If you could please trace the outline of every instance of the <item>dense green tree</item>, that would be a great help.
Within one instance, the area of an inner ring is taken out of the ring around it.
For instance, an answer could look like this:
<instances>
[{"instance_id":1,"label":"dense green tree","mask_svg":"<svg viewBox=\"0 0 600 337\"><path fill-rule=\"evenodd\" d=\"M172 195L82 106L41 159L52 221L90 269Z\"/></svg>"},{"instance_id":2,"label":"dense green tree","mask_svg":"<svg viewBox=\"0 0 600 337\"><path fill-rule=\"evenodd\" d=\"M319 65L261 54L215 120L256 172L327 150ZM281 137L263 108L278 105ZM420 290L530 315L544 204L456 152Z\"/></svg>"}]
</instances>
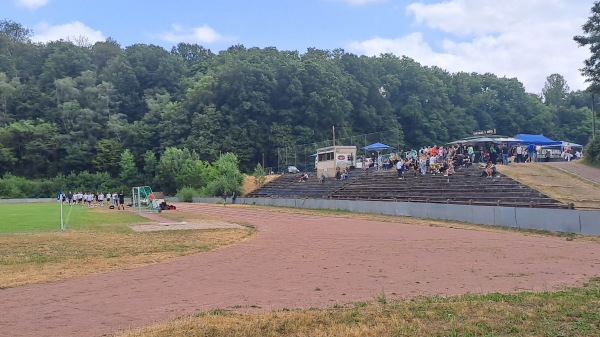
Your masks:
<instances>
[{"instance_id":1,"label":"dense green tree","mask_svg":"<svg viewBox=\"0 0 600 337\"><path fill-rule=\"evenodd\" d=\"M171 54L175 56L185 64L188 70L188 74L204 73L207 71L210 60L214 58L215 55L208 49L196 44L182 43L184 42L178 44L171 49Z\"/></svg>"},{"instance_id":2,"label":"dense green tree","mask_svg":"<svg viewBox=\"0 0 600 337\"><path fill-rule=\"evenodd\" d=\"M118 56L108 60L107 65L99 75L99 80L111 83L115 90L115 104L117 107L117 112L126 116L130 122L137 120L146 112L146 107L142 99L142 94L139 82L132 67L124 56Z\"/></svg>"},{"instance_id":3,"label":"dense green tree","mask_svg":"<svg viewBox=\"0 0 600 337\"><path fill-rule=\"evenodd\" d=\"M160 158L156 171L157 175L156 177L162 191L168 195L172 195L176 192L178 187L177 180L189 160L195 160L193 153L186 149L181 149L170 147L165 149L165 151Z\"/></svg>"},{"instance_id":4,"label":"dense green tree","mask_svg":"<svg viewBox=\"0 0 600 337\"><path fill-rule=\"evenodd\" d=\"M99 41L95 43L91 49L91 57L97 71L100 72L105 68L110 60L122 54L122 51L118 42L113 39L109 37L104 41Z\"/></svg>"},{"instance_id":5,"label":"dense green tree","mask_svg":"<svg viewBox=\"0 0 600 337\"><path fill-rule=\"evenodd\" d=\"M565 106L567 103L567 98L570 90L563 76L559 74L551 74L547 79L543 89L542 90L542 94L544 99L544 103L548 105L559 106Z\"/></svg>"},{"instance_id":6,"label":"dense green tree","mask_svg":"<svg viewBox=\"0 0 600 337\"><path fill-rule=\"evenodd\" d=\"M9 38L13 41L18 42L28 42L33 35L33 31L30 29L24 27L20 24L11 20L2 19L4 20L0 20L0 35L3 35Z\"/></svg>"},{"instance_id":7,"label":"dense green tree","mask_svg":"<svg viewBox=\"0 0 600 337\"><path fill-rule=\"evenodd\" d=\"M234 193L237 195L241 195L244 176L239 170L238 159L236 155L232 153L223 153L213 164L208 175L208 183L205 188L205 195L218 196L225 194L229 196Z\"/></svg>"},{"instance_id":8,"label":"dense green tree","mask_svg":"<svg viewBox=\"0 0 600 337\"><path fill-rule=\"evenodd\" d=\"M585 160L590 163L594 165L599 166L600 164L600 136L595 136L589 143L585 148L584 150L585 156Z\"/></svg>"},{"instance_id":9,"label":"dense green tree","mask_svg":"<svg viewBox=\"0 0 600 337\"><path fill-rule=\"evenodd\" d=\"M21 85L19 79L16 77L9 79L5 73L0 72L0 126L3 126L11 122L14 118L9 112L8 107L8 103L13 97L15 92Z\"/></svg>"},{"instance_id":10,"label":"dense green tree","mask_svg":"<svg viewBox=\"0 0 600 337\"><path fill-rule=\"evenodd\" d=\"M238 169L250 173L263 158L268 167L283 159L278 148L295 148L301 143L304 151L312 151L329 139L334 125L337 139L371 133L386 133L386 141L401 149L444 143L470 134L473 130L496 128L499 134L536 133L583 144L590 138L593 83L597 60L598 6L595 2L583 35L575 40L591 48L593 54L584 71L591 82L590 90L571 92L561 75L551 74L541 95L527 93L517 78L500 78L494 74L452 73L440 68L422 66L417 60L388 54L372 57L354 55L341 49L331 50L309 49L304 53L266 48L247 48L239 44L216 54L198 44L179 43L168 52L160 46L136 44L123 48L111 38L88 46L86 41L31 43L31 31L12 21L0 20L0 173L12 172L17 176L42 177L86 171L96 174L104 172L114 178L118 177L121 152L127 149L138 160L137 165L147 183L157 182L172 194L183 185L202 187L209 183L210 162L219 161L223 153L236 153ZM222 181L218 188L213 185L211 192L224 191L227 185ZM164 163L175 162L174 169ZM297 157L295 149L289 157Z\"/></svg>"},{"instance_id":11,"label":"dense green tree","mask_svg":"<svg viewBox=\"0 0 600 337\"><path fill-rule=\"evenodd\" d=\"M43 66L42 73L40 77L42 85L52 84L56 80L65 77L77 77L84 71L93 69L91 59L86 50L73 44L72 42L62 41L58 41L50 42L46 47L46 55Z\"/></svg>"},{"instance_id":12,"label":"dense green tree","mask_svg":"<svg viewBox=\"0 0 600 337\"><path fill-rule=\"evenodd\" d=\"M143 168L144 184L149 186L153 184L155 179L157 164L157 159L155 153L149 150L147 150L143 155Z\"/></svg>"},{"instance_id":13,"label":"dense green tree","mask_svg":"<svg viewBox=\"0 0 600 337\"><path fill-rule=\"evenodd\" d=\"M123 186L139 186L142 179L137 168L135 164L135 159L133 155L129 149L125 149L121 154L119 165L120 169L119 172L119 180Z\"/></svg>"},{"instance_id":14,"label":"dense green tree","mask_svg":"<svg viewBox=\"0 0 600 337\"><path fill-rule=\"evenodd\" d=\"M184 69L182 61L159 46L140 44L135 44L124 49L124 54L134 73L138 81L142 91L160 89L164 89L170 92L178 92L180 80Z\"/></svg>"},{"instance_id":15,"label":"dense green tree","mask_svg":"<svg viewBox=\"0 0 600 337\"><path fill-rule=\"evenodd\" d=\"M575 36L574 39L580 46L589 48L591 54L589 58L584 61L584 66L581 70L582 74L586 77L588 82L594 87L600 88L600 7L600 1L595 1L592 6L591 10L591 14L586 23L582 26L583 34Z\"/></svg>"},{"instance_id":16,"label":"dense green tree","mask_svg":"<svg viewBox=\"0 0 600 337\"><path fill-rule=\"evenodd\" d=\"M92 161L92 163L96 172L107 172L114 176L116 176L122 169L122 160L125 155L123 153L128 150L127 148L124 152L120 143L112 139L102 139L96 144L95 155ZM131 155L130 151L128 155Z\"/></svg>"}]
</instances>

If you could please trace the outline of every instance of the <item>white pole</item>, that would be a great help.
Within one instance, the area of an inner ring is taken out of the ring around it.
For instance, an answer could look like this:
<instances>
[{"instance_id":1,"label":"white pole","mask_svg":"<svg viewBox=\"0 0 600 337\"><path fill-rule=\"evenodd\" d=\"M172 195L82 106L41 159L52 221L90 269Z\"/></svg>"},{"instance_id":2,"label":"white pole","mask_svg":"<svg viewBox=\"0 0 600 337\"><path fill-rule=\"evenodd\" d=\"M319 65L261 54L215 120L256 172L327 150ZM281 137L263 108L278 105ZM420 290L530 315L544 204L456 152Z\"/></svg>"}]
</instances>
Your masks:
<instances>
[{"instance_id":1,"label":"white pole","mask_svg":"<svg viewBox=\"0 0 600 337\"><path fill-rule=\"evenodd\" d=\"M61 231L65 231L65 228L63 218L63 196L61 192L60 197L60 219Z\"/></svg>"},{"instance_id":2,"label":"white pole","mask_svg":"<svg viewBox=\"0 0 600 337\"><path fill-rule=\"evenodd\" d=\"M335 149L335 126L332 126L333 142L333 146ZM334 153L335 155L335 152Z\"/></svg>"}]
</instances>

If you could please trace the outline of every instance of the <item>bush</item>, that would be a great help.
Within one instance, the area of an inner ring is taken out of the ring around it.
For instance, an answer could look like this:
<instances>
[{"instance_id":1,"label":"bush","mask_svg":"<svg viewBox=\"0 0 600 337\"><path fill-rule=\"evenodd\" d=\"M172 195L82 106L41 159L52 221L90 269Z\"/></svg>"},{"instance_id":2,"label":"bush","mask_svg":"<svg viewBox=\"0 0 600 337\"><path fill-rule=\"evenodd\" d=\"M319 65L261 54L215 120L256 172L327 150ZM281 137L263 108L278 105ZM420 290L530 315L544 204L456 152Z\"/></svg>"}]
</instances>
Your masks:
<instances>
[{"instance_id":1,"label":"bush","mask_svg":"<svg viewBox=\"0 0 600 337\"><path fill-rule=\"evenodd\" d=\"M177 191L177 196L181 202L192 202L194 197L199 196L199 194L197 190L191 187L184 187Z\"/></svg>"},{"instance_id":2,"label":"bush","mask_svg":"<svg viewBox=\"0 0 600 337\"><path fill-rule=\"evenodd\" d=\"M60 189L60 186L55 183L51 180L43 180L35 181L20 177L15 176L7 173L0 181L0 198L41 198L56 197L57 193Z\"/></svg>"},{"instance_id":3,"label":"bush","mask_svg":"<svg viewBox=\"0 0 600 337\"><path fill-rule=\"evenodd\" d=\"M591 140L586 146L584 150L584 154L585 160L589 163L593 165L600 165L600 136L597 136Z\"/></svg>"}]
</instances>

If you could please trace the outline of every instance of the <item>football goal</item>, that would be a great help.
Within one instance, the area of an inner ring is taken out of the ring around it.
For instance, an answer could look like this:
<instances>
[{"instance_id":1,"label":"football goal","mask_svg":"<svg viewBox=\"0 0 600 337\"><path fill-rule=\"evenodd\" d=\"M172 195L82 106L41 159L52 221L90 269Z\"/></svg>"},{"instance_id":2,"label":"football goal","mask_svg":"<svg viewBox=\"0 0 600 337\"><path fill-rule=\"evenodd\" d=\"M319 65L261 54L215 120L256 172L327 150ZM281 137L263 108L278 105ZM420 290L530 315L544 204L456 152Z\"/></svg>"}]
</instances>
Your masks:
<instances>
[{"instance_id":1,"label":"football goal","mask_svg":"<svg viewBox=\"0 0 600 337\"><path fill-rule=\"evenodd\" d=\"M154 194L149 186L144 186L140 187L132 187L132 206L136 212L140 213L149 212L159 212L159 206Z\"/></svg>"}]
</instances>

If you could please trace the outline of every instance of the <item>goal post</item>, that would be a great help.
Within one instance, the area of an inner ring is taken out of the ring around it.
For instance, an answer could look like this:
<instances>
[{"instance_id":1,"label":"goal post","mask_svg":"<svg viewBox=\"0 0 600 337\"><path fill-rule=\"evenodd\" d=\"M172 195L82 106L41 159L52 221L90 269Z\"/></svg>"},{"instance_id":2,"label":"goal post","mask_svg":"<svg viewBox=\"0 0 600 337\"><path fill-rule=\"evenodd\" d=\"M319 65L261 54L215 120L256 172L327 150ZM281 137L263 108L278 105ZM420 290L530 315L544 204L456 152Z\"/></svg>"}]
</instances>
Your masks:
<instances>
[{"instance_id":1,"label":"goal post","mask_svg":"<svg viewBox=\"0 0 600 337\"><path fill-rule=\"evenodd\" d=\"M143 186L139 187L132 187L132 206L136 212L141 213L159 212L159 206L157 201L152 190L149 186Z\"/></svg>"}]
</instances>

